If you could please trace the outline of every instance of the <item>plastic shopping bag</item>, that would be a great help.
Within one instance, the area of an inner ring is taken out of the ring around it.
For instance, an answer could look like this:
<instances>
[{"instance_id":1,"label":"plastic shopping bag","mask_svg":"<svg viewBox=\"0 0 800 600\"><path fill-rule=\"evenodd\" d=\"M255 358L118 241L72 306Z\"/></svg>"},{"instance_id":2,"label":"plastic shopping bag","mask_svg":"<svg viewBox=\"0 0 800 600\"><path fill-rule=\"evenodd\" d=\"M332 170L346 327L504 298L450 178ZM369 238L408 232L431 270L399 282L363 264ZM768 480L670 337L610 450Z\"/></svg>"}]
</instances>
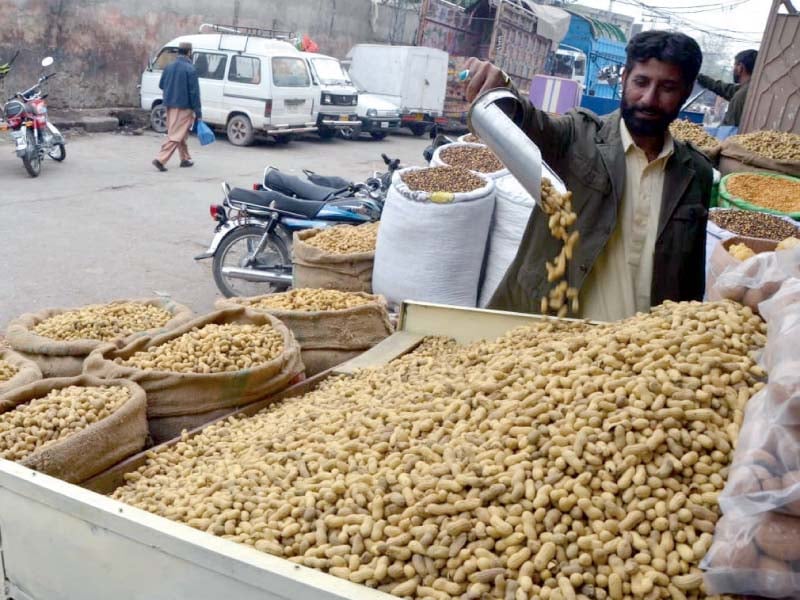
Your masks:
<instances>
[{"instance_id":1,"label":"plastic shopping bag","mask_svg":"<svg viewBox=\"0 0 800 600\"><path fill-rule=\"evenodd\" d=\"M200 120L198 120L196 124L197 134L201 145L205 146L210 144L215 141L215 136L212 130L207 124Z\"/></svg>"}]
</instances>

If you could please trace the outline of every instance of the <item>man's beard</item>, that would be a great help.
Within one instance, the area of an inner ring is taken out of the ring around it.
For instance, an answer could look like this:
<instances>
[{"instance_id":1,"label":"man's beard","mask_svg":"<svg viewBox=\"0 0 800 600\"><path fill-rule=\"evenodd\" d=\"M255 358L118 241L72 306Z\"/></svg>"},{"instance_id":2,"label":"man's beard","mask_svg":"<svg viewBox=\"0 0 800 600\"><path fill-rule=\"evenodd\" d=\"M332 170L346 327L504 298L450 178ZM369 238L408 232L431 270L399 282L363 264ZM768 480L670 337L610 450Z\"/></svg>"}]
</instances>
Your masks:
<instances>
[{"instance_id":1,"label":"man's beard","mask_svg":"<svg viewBox=\"0 0 800 600\"><path fill-rule=\"evenodd\" d=\"M677 118L679 113L679 109L670 114L660 111L656 109L640 107L634 104L630 104L623 93L621 104L621 113L627 127L632 134L648 137L663 136L667 130L671 122ZM658 117L653 119L644 119L637 116L636 111L644 112Z\"/></svg>"},{"instance_id":2,"label":"man's beard","mask_svg":"<svg viewBox=\"0 0 800 600\"><path fill-rule=\"evenodd\" d=\"M736 84L740 83L740 74L735 72L733 75L733 80Z\"/></svg>"}]
</instances>

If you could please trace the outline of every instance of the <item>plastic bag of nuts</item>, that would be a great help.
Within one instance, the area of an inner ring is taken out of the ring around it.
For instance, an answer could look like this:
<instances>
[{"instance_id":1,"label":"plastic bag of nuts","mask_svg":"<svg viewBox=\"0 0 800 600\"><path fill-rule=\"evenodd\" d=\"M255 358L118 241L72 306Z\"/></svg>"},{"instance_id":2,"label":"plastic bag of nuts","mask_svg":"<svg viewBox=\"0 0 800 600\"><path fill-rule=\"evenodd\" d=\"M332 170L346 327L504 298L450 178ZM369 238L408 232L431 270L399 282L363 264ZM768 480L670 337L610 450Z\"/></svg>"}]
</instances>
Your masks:
<instances>
[{"instance_id":1,"label":"plastic bag of nuts","mask_svg":"<svg viewBox=\"0 0 800 600\"><path fill-rule=\"evenodd\" d=\"M713 544L701 563L701 567L706 571L704 575L706 590L709 594L729 594L775 598L797 598L800 593L800 518L769 512L746 517L725 516L719 520L716 526Z\"/></svg>"},{"instance_id":2,"label":"plastic bag of nuts","mask_svg":"<svg viewBox=\"0 0 800 600\"><path fill-rule=\"evenodd\" d=\"M193 318L193 313L189 308L166 298L150 298L146 299L118 300L104 304L90 305L71 309L54 308L21 315L9 324L6 334L8 344L19 354L37 363L44 377L67 377L81 374L84 359L96 348L111 343L121 347L140 336L150 336L170 330Z\"/></svg>"}]
</instances>

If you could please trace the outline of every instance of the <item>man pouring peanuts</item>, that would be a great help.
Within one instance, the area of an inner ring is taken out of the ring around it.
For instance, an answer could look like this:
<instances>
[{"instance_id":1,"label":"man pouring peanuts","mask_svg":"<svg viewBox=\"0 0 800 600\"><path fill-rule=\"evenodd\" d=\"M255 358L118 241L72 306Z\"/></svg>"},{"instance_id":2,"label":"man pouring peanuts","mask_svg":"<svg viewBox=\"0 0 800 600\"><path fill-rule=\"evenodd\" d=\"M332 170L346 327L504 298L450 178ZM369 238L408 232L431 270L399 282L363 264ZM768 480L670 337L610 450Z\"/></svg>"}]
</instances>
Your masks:
<instances>
[{"instance_id":1,"label":"man pouring peanuts","mask_svg":"<svg viewBox=\"0 0 800 600\"><path fill-rule=\"evenodd\" d=\"M705 289L705 235L712 184L712 168L708 158L695 148L672 138L668 129L691 92L702 62L702 51L693 39L679 32L651 31L638 34L628 43L621 109L601 118L582 107L558 117L534 108L527 99L520 97L521 109L511 116L540 149L544 160L559 174L572 194L570 211L576 214L574 228L580 241L570 246L566 262L562 257L567 239L551 234L553 216L534 209L516 256L490 303L491 308L535 313L546 309L546 298L580 297L578 317L609 321L625 318L668 300L701 300ZM470 102L489 90L512 86L507 75L494 65L472 58L465 65L470 72L465 91ZM553 261L564 268L565 280L553 287Z\"/></svg>"}]
</instances>

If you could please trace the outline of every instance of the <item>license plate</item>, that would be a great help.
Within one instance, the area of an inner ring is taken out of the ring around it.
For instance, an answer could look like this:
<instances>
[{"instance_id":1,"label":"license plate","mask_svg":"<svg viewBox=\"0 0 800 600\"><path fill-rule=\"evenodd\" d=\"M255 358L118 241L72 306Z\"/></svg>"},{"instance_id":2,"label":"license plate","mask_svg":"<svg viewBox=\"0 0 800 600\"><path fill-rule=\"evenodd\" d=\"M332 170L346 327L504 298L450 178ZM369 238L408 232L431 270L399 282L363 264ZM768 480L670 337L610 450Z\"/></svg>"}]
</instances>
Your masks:
<instances>
[{"instance_id":1,"label":"license plate","mask_svg":"<svg viewBox=\"0 0 800 600\"><path fill-rule=\"evenodd\" d=\"M17 137L15 141L16 141L16 148L18 149L22 149L26 148L27 144L27 141L25 137Z\"/></svg>"},{"instance_id":2,"label":"license plate","mask_svg":"<svg viewBox=\"0 0 800 600\"><path fill-rule=\"evenodd\" d=\"M382 127L380 128L389 128L389 122L381 122L380 126Z\"/></svg>"},{"instance_id":3,"label":"license plate","mask_svg":"<svg viewBox=\"0 0 800 600\"><path fill-rule=\"evenodd\" d=\"M340 121L347 122L349 121L349 116L345 115L344 115L340 117Z\"/></svg>"},{"instance_id":4,"label":"license plate","mask_svg":"<svg viewBox=\"0 0 800 600\"><path fill-rule=\"evenodd\" d=\"M306 112L305 103L307 102L303 99L295 99L291 100L285 100L284 105L285 109L288 114L300 114Z\"/></svg>"},{"instance_id":5,"label":"license plate","mask_svg":"<svg viewBox=\"0 0 800 600\"><path fill-rule=\"evenodd\" d=\"M423 121L424 119L424 115L422 114L415 114L414 113L413 118L415 121Z\"/></svg>"}]
</instances>

